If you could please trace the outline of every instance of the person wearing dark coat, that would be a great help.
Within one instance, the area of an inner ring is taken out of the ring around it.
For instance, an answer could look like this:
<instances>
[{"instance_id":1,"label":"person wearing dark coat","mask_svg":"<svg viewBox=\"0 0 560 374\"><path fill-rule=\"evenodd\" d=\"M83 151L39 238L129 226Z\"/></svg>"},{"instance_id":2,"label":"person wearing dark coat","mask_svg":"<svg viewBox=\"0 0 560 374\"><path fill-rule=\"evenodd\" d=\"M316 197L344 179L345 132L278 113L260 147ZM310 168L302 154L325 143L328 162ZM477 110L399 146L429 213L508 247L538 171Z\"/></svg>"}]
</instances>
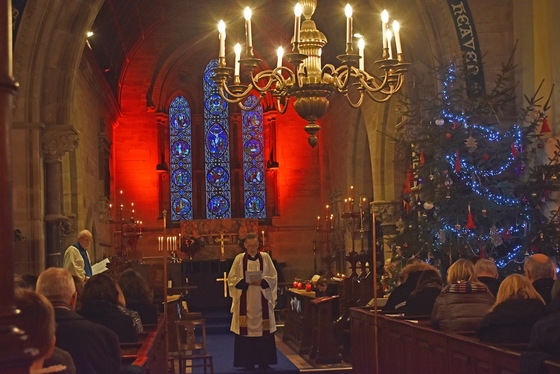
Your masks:
<instances>
[{"instance_id":1,"label":"person wearing dark coat","mask_svg":"<svg viewBox=\"0 0 560 374\"><path fill-rule=\"evenodd\" d=\"M128 269L123 272L119 278L118 283L121 289L125 299L127 308L135 311L139 314L143 324L157 324L158 316L157 308L153 303L152 295L150 290L143 277L139 273L132 269Z\"/></svg>"},{"instance_id":2,"label":"person wearing dark coat","mask_svg":"<svg viewBox=\"0 0 560 374\"><path fill-rule=\"evenodd\" d=\"M513 274L504 279L499 289L496 302L492 308L491 312L484 317L477 330L476 335L480 340L492 343L529 343L530 339L531 330L533 326L544 314L544 301L534 288L529 280L524 276L517 274Z\"/></svg>"},{"instance_id":3,"label":"person wearing dark coat","mask_svg":"<svg viewBox=\"0 0 560 374\"><path fill-rule=\"evenodd\" d=\"M551 293L555 278L555 266L547 256L540 253L538 253L526 258L524 266L525 275L533 284L533 286L542 297L545 303L548 304L551 300Z\"/></svg>"},{"instance_id":4,"label":"person wearing dark coat","mask_svg":"<svg viewBox=\"0 0 560 374\"><path fill-rule=\"evenodd\" d=\"M118 374L121 366L121 359L119 341L115 333L102 325L91 322L74 312L77 295L74 282L70 273L62 268L49 268L40 275L37 284L37 292L45 296L53 304L57 326L56 331L56 346L70 353L75 364L77 373L82 374Z\"/></svg>"},{"instance_id":5,"label":"person wearing dark coat","mask_svg":"<svg viewBox=\"0 0 560 374\"><path fill-rule=\"evenodd\" d=\"M464 259L460 259L453 263L448 270L447 277L448 286L443 289L441 294L437 298L435 302L431 317L432 328L451 331L475 331L482 319L489 311L495 301L494 297L483 284L476 282L474 276L474 266L471 261Z\"/></svg>"},{"instance_id":6,"label":"person wearing dark coat","mask_svg":"<svg viewBox=\"0 0 560 374\"><path fill-rule=\"evenodd\" d=\"M80 315L93 322L98 323L114 331L118 336L121 343L138 341L138 336L135 328L133 319L121 311L118 307L118 302L119 294L115 282L107 275L102 273L93 276L85 283L82 298L82 306L79 312Z\"/></svg>"},{"instance_id":7,"label":"person wearing dark coat","mask_svg":"<svg viewBox=\"0 0 560 374\"><path fill-rule=\"evenodd\" d=\"M404 312L405 316L429 316L431 315L436 298L440 295L442 287L443 281L439 273L436 269L423 270L418 281L416 289L412 292L410 297L406 303Z\"/></svg>"},{"instance_id":8,"label":"person wearing dark coat","mask_svg":"<svg viewBox=\"0 0 560 374\"><path fill-rule=\"evenodd\" d=\"M433 269L433 267L424 262L416 262L405 266L401 271L400 276L403 282L403 283L394 289L389 296L386 303L383 307L382 310L386 312L404 312L406 303L412 293L415 289L419 278L424 270Z\"/></svg>"},{"instance_id":9,"label":"person wearing dark coat","mask_svg":"<svg viewBox=\"0 0 560 374\"><path fill-rule=\"evenodd\" d=\"M475 275L476 279L487 287L494 297L496 297L500 285L500 281L498 279L498 273L497 268L493 260L486 259L481 259L476 262L474 267Z\"/></svg>"}]
</instances>

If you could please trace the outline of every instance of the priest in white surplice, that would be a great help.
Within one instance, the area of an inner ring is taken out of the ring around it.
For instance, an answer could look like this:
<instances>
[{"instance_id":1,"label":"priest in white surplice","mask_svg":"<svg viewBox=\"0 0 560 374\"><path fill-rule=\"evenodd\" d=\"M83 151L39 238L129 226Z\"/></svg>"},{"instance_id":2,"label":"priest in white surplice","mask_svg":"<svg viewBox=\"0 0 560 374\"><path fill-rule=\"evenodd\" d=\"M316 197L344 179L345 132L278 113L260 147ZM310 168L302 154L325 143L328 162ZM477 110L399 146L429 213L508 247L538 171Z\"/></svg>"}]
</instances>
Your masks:
<instances>
[{"instance_id":1,"label":"priest in white surplice","mask_svg":"<svg viewBox=\"0 0 560 374\"><path fill-rule=\"evenodd\" d=\"M230 330L235 333L234 351L234 367L242 367L248 370L254 369L254 365L258 365L260 370L267 370L269 365L277 363L276 348L274 334L276 327L274 311L277 295L277 272L269 255L265 252L258 252L258 236L252 232L246 235L244 245L247 252L237 255L233 263L228 276L229 293L232 298L231 312L233 313L231 326ZM262 271L262 277L258 272Z\"/></svg>"}]
</instances>

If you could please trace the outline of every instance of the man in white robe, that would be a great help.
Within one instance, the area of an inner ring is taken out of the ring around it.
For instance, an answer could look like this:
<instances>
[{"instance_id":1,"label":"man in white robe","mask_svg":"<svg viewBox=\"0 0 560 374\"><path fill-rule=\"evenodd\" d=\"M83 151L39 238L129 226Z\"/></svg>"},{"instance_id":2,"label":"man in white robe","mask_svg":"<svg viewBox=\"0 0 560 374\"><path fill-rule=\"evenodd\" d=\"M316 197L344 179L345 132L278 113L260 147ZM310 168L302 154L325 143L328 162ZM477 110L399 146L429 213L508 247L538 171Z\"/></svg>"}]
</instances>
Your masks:
<instances>
[{"instance_id":1,"label":"man in white robe","mask_svg":"<svg viewBox=\"0 0 560 374\"><path fill-rule=\"evenodd\" d=\"M265 252L258 252L259 243L257 235L253 233L248 233L244 243L246 252L237 255L233 263L228 276L229 293L232 298L231 311L233 315L230 330L235 333L234 354L234 367L241 367L252 371L257 364L260 370L267 370L269 365L277 363L275 339L274 334L276 327L274 312L277 295L277 272L269 255Z\"/></svg>"}]
</instances>

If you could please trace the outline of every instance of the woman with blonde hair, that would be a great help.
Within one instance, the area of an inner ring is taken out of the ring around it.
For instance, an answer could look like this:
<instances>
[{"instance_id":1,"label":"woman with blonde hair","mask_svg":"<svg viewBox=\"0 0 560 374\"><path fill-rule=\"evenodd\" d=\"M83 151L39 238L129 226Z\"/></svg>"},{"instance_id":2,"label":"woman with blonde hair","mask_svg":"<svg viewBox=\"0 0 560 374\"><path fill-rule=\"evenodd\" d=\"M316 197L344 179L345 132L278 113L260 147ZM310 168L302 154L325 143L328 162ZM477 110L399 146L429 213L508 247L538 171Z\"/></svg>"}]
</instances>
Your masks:
<instances>
[{"instance_id":1,"label":"woman with blonde hair","mask_svg":"<svg viewBox=\"0 0 560 374\"><path fill-rule=\"evenodd\" d=\"M512 274L504 279L499 288L495 304L493 305L489 314L484 317L477 331L477 337L482 340L493 343L529 343L530 339L531 330L533 326L544 314L545 303L543 299L533 286L529 279L524 276L517 274Z\"/></svg>"},{"instance_id":2,"label":"woman with blonde hair","mask_svg":"<svg viewBox=\"0 0 560 374\"><path fill-rule=\"evenodd\" d=\"M474 274L474 266L471 261L464 259L459 259L449 267L447 277L447 285L436 299L431 316L432 327L443 330L458 331L474 331L495 301L494 297L483 284L476 281Z\"/></svg>"}]
</instances>

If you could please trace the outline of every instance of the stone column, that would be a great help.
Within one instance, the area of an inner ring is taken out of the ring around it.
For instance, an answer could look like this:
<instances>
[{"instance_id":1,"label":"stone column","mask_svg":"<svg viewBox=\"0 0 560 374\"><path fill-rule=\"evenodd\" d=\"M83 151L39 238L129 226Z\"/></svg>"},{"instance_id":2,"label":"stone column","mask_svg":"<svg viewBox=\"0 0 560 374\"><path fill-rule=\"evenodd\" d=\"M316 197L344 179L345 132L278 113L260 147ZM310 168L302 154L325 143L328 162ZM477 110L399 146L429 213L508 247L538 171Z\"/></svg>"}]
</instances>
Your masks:
<instances>
[{"instance_id":1,"label":"stone column","mask_svg":"<svg viewBox=\"0 0 560 374\"><path fill-rule=\"evenodd\" d=\"M0 202L0 239L2 243L0 254L0 305L0 372L12 374L27 373L33 357L29 352L25 352L21 334L15 327L17 315L14 303L13 282L13 257L14 243L11 152L11 138L13 101L17 88L17 84L13 78L12 73L12 17L11 0L2 0L0 4L0 191L4 192Z\"/></svg>"},{"instance_id":2,"label":"stone column","mask_svg":"<svg viewBox=\"0 0 560 374\"><path fill-rule=\"evenodd\" d=\"M66 233L72 232L72 223L67 216L62 215L62 197L63 193L62 178L62 156L67 152L73 151L78 147L79 141L79 132L72 127L58 127L56 128L47 130L42 139L42 144L45 166L45 222L47 267L58 266L62 266L62 250L61 246L62 238Z\"/></svg>"}]
</instances>

